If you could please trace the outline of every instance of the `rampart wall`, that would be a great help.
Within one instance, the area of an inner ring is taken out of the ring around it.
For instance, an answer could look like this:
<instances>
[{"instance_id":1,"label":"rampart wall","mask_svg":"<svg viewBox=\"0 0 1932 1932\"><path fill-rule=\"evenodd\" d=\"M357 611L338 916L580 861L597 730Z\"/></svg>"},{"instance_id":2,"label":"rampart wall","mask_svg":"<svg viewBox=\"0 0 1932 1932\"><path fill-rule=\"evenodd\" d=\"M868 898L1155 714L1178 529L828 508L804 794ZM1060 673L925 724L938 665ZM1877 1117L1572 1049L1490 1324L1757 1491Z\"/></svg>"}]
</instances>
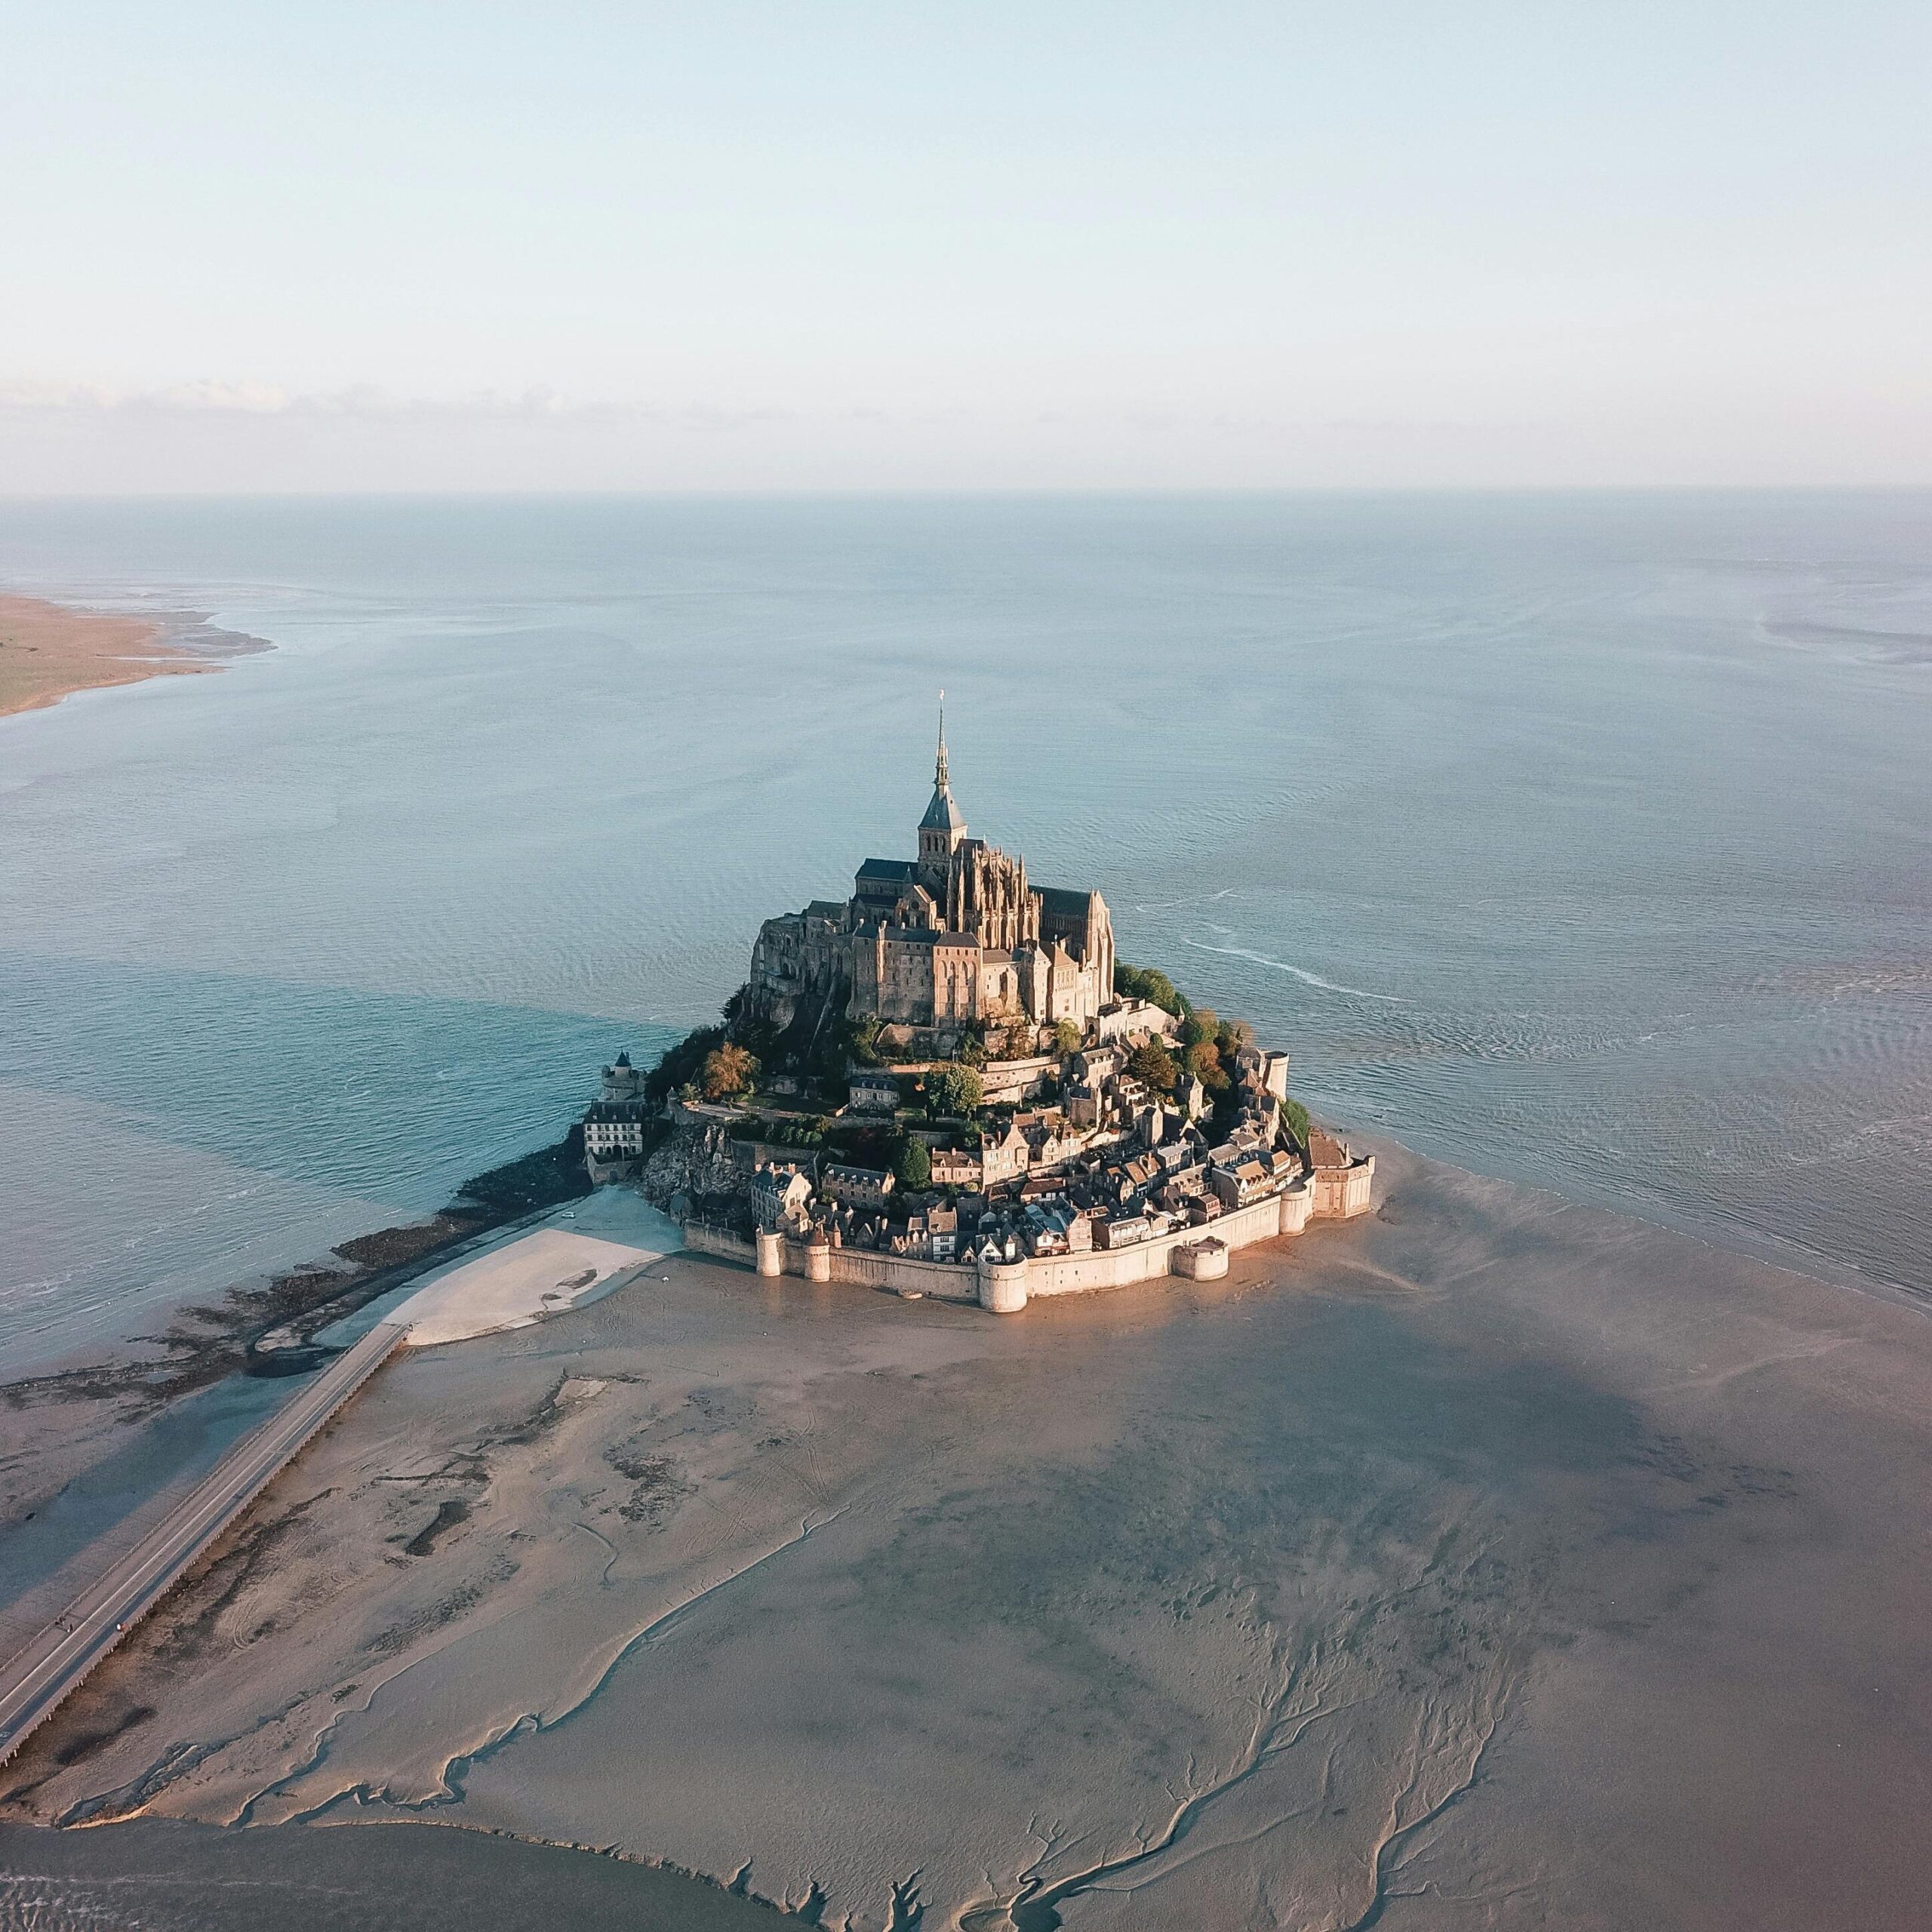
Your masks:
<instances>
[{"instance_id":1,"label":"rampart wall","mask_svg":"<svg viewBox=\"0 0 1932 1932\"><path fill-rule=\"evenodd\" d=\"M1029 1298L1122 1286L1173 1272L1171 1259L1176 1249L1211 1237L1233 1249L1275 1237L1283 1232L1284 1205L1296 1196L1269 1196L1229 1211L1203 1226L1181 1228L1123 1247L1031 1260L1026 1269L1025 1284ZM1305 1218L1297 1201L1294 1211L1297 1232Z\"/></svg>"},{"instance_id":2,"label":"rampart wall","mask_svg":"<svg viewBox=\"0 0 1932 1932\"><path fill-rule=\"evenodd\" d=\"M698 1222L687 1220L683 1225L684 1245L687 1249L737 1262L750 1267L756 1266L756 1251L752 1241Z\"/></svg>"},{"instance_id":3,"label":"rampart wall","mask_svg":"<svg viewBox=\"0 0 1932 1932\"><path fill-rule=\"evenodd\" d=\"M941 1298L969 1301L977 1300L977 1275L973 1266L943 1263L867 1249L839 1247L826 1251L829 1281L910 1291ZM806 1244L787 1239L784 1243L784 1273L803 1275L807 1272Z\"/></svg>"},{"instance_id":4,"label":"rampart wall","mask_svg":"<svg viewBox=\"0 0 1932 1932\"><path fill-rule=\"evenodd\" d=\"M768 1235L755 1242L696 1222L685 1224L687 1247L771 1272L878 1287L955 1300L974 1300L998 1313L1017 1312L1032 1297L1113 1288L1172 1273L1194 1272L1190 1260L1176 1261L1177 1251L1207 1239L1232 1250L1302 1231L1312 1218L1349 1218L1372 1205L1373 1156L1343 1168L1320 1169L1305 1183L1229 1211L1203 1226L1184 1227L1122 1247L994 1264L947 1264L860 1248L835 1247Z\"/></svg>"}]
</instances>

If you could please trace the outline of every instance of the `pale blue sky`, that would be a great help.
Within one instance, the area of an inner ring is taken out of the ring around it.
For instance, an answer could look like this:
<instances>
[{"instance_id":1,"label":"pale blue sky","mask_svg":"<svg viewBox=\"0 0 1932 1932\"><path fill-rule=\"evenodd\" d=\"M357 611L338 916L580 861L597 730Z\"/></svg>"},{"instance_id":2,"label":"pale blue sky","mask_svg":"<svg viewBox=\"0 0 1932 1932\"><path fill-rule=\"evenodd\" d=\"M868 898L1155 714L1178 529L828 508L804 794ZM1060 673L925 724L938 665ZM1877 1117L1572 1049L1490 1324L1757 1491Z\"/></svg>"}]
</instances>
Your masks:
<instances>
[{"instance_id":1,"label":"pale blue sky","mask_svg":"<svg viewBox=\"0 0 1932 1932\"><path fill-rule=\"evenodd\" d=\"M1638 482L1932 482L1932 7L1920 4L1120 5L168 5L9 7L0 47L0 488L1133 487Z\"/></svg>"}]
</instances>

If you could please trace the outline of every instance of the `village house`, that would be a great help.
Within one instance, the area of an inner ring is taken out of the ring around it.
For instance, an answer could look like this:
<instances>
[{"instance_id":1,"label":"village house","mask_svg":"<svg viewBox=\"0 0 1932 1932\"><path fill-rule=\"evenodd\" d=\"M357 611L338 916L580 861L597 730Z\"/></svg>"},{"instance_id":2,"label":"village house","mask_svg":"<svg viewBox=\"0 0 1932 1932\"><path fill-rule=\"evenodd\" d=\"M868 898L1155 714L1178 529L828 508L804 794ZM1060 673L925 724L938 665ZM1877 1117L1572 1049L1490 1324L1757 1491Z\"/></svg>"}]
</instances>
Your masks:
<instances>
[{"instance_id":1,"label":"village house","mask_svg":"<svg viewBox=\"0 0 1932 1932\"><path fill-rule=\"evenodd\" d=\"M769 1164L757 1170L753 1175L749 1189L754 1220L761 1228L777 1228L795 1221L814 1195L813 1183L797 1165Z\"/></svg>"},{"instance_id":2,"label":"village house","mask_svg":"<svg viewBox=\"0 0 1932 1932\"><path fill-rule=\"evenodd\" d=\"M898 1106L901 1097L899 1079L890 1072L882 1069L863 1069L853 1073L848 1079L848 1104L856 1111L890 1113Z\"/></svg>"},{"instance_id":3,"label":"village house","mask_svg":"<svg viewBox=\"0 0 1932 1932\"><path fill-rule=\"evenodd\" d=\"M936 1186L977 1191L985 1184L984 1168L978 1150L934 1146L929 1152L931 1182Z\"/></svg>"},{"instance_id":4,"label":"village house","mask_svg":"<svg viewBox=\"0 0 1932 1932\"><path fill-rule=\"evenodd\" d=\"M857 1208L884 1209L897 1182L891 1171L837 1163L827 1163L822 1170L819 1190L832 1201Z\"/></svg>"}]
</instances>

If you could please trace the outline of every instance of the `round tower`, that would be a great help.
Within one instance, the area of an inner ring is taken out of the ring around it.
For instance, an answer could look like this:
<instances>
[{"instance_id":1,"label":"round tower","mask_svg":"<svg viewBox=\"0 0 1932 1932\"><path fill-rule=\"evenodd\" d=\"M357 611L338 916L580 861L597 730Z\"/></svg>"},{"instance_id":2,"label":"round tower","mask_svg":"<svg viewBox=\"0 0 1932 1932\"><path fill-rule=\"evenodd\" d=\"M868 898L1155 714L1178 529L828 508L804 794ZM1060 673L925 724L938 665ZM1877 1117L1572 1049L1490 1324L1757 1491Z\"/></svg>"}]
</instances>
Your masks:
<instances>
[{"instance_id":1,"label":"round tower","mask_svg":"<svg viewBox=\"0 0 1932 1932\"><path fill-rule=\"evenodd\" d=\"M982 1308L999 1315L1023 1312L1029 1300L1027 1279L1029 1261L1023 1254L1011 1262L998 1261L983 1254L977 1263L978 1298Z\"/></svg>"}]
</instances>

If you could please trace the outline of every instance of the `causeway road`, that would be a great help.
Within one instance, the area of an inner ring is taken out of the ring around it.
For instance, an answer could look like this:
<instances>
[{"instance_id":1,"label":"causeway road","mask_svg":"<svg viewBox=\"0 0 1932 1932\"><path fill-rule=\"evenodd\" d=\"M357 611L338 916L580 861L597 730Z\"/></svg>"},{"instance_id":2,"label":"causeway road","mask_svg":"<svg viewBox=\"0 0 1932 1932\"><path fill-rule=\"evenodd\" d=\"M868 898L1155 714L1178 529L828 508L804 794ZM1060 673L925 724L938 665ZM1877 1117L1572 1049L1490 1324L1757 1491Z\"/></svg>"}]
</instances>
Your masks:
<instances>
[{"instance_id":1,"label":"causeway road","mask_svg":"<svg viewBox=\"0 0 1932 1932\"><path fill-rule=\"evenodd\" d=\"M196 1487L133 1549L117 1560L36 1638L0 1668L0 1763L4 1763L91 1671L212 1546L268 1484L385 1361L407 1334L407 1326L388 1321L380 1324L334 1360L285 1404L232 1446Z\"/></svg>"}]
</instances>

